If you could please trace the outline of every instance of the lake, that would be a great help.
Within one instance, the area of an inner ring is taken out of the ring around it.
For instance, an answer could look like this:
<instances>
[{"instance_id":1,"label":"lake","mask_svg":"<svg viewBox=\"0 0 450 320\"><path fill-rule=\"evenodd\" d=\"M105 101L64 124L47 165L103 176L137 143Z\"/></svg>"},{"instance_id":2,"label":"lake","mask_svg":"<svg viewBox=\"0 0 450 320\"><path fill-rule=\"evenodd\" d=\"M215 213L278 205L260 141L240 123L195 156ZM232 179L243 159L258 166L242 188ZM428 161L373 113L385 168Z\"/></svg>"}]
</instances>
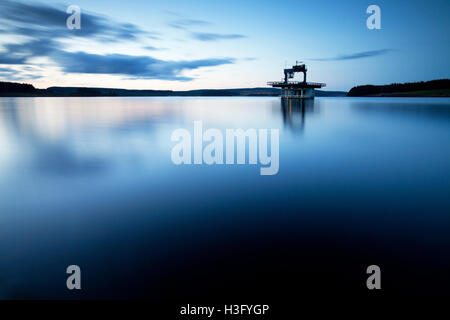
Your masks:
<instances>
[{"instance_id":1,"label":"lake","mask_svg":"<svg viewBox=\"0 0 450 320\"><path fill-rule=\"evenodd\" d=\"M302 295L313 297L368 295L366 267L375 264L381 268L382 293L393 296L446 294L450 287L450 98L319 98L301 103L282 103L278 97L74 97L70 98L0 98L0 299L49 299L140 298L189 302L208 299L245 299L240 301L287 299ZM202 121L203 129L214 128L225 134L226 129L279 129L279 171L272 175L260 175L260 164L210 165L175 165L171 159L173 131L181 127L193 133L194 121ZM68 265L81 266L82 290L69 291L66 287Z\"/></svg>"}]
</instances>

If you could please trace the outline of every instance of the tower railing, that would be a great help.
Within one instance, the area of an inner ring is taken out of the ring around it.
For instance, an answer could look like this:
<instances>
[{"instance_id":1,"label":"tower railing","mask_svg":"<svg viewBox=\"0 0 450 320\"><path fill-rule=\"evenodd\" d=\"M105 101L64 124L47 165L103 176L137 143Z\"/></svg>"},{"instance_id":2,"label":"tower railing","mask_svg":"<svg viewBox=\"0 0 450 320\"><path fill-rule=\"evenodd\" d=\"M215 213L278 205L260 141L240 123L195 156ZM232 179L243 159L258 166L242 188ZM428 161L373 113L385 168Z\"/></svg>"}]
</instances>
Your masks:
<instances>
[{"instance_id":1,"label":"tower railing","mask_svg":"<svg viewBox=\"0 0 450 320\"><path fill-rule=\"evenodd\" d=\"M267 82L267 85L299 85L303 84L317 86L325 87L326 85L323 83L310 82L296 81L291 81L287 82L281 81L275 81L271 82Z\"/></svg>"}]
</instances>

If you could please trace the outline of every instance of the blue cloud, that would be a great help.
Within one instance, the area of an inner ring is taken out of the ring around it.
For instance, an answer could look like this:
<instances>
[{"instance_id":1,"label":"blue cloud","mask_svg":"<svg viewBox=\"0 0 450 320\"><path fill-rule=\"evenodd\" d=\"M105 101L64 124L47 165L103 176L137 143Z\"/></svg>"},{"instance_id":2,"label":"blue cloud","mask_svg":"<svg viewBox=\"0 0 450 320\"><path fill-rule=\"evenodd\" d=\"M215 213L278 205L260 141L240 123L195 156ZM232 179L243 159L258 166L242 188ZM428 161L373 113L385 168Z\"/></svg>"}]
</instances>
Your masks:
<instances>
[{"instance_id":1,"label":"blue cloud","mask_svg":"<svg viewBox=\"0 0 450 320\"><path fill-rule=\"evenodd\" d=\"M240 34L226 34L208 33L198 32L194 32L191 34L193 38L202 41L214 41L230 39L236 39L245 38L245 36Z\"/></svg>"},{"instance_id":2,"label":"blue cloud","mask_svg":"<svg viewBox=\"0 0 450 320\"><path fill-rule=\"evenodd\" d=\"M310 59L308 60L317 61L332 61L351 60L365 58L377 56L385 54L390 52L394 50L391 49L383 49L379 50L376 50L360 52L352 54L344 55L339 55L335 57L327 58L322 58Z\"/></svg>"},{"instance_id":3,"label":"blue cloud","mask_svg":"<svg viewBox=\"0 0 450 320\"><path fill-rule=\"evenodd\" d=\"M0 53L0 64L24 64L26 60L26 57L16 56L10 56L9 52L5 52L7 53Z\"/></svg>"},{"instance_id":4,"label":"blue cloud","mask_svg":"<svg viewBox=\"0 0 450 320\"><path fill-rule=\"evenodd\" d=\"M18 36L25 36L32 39L22 43L11 43L2 45L5 50L0 53L0 64L21 65L29 64L30 59L37 57L47 57L55 62L67 73L86 73L123 75L135 79L159 79L185 81L192 80L192 78L183 76L182 71L233 63L236 59L230 58L214 58L186 61L167 61L145 56L135 56L119 54L108 54L104 55L65 51L63 44L60 40L70 38L83 36L100 42L111 41L117 42L136 41L139 37L150 38L158 38L158 33L143 30L134 24L126 23L119 23L93 13L82 11L82 25L80 30L68 30L65 22L68 16L63 6L54 6L38 3L26 3L8 0L0 0L0 33ZM181 18L172 22L180 28L191 26L208 25L206 21ZM147 45L146 50L159 50L164 49ZM223 38L234 38L239 35L218 35ZM12 75L4 71L2 75ZM212 38L213 34L205 34Z\"/></svg>"},{"instance_id":5,"label":"blue cloud","mask_svg":"<svg viewBox=\"0 0 450 320\"><path fill-rule=\"evenodd\" d=\"M134 56L118 54L99 55L82 52L77 52L73 53L60 51L53 56L54 60L58 62L63 67L63 71L71 73L115 74L129 76L133 78L156 79L186 81L193 79L179 75L183 71L234 63L235 60L231 58L220 58L206 59L187 61L166 61L146 56Z\"/></svg>"},{"instance_id":6,"label":"blue cloud","mask_svg":"<svg viewBox=\"0 0 450 320\"><path fill-rule=\"evenodd\" d=\"M41 78L41 76L27 72L28 71L36 71L32 69L27 69L23 66L23 70L19 70L8 68L0 68L0 76L3 80L12 81L19 81L35 79Z\"/></svg>"},{"instance_id":7,"label":"blue cloud","mask_svg":"<svg viewBox=\"0 0 450 320\"><path fill-rule=\"evenodd\" d=\"M78 36L96 38L100 40L118 41L123 40L135 40L140 36L156 36L155 32L144 31L137 26L129 23L119 23L109 19L86 11L82 11L82 28L78 30L69 30L66 26L66 20L68 15L64 6L52 6L40 3L25 3L17 1L3 0L0 3L0 22L4 30L11 33L28 36L51 38L63 38Z\"/></svg>"},{"instance_id":8,"label":"blue cloud","mask_svg":"<svg viewBox=\"0 0 450 320\"><path fill-rule=\"evenodd\" d=\"M166 50L168 48L164 48L156 47L148 45L149 46L145 46L144 49L152 51Z\"/></svg>"},{"instance_id":9,"label":"blue cloud","mask_svg":"<svg viewBox=\"0 0 450 320\"><path fill-rule=\"evenodd\" d=\"M172 21L168 23L168 25L174 28L181 29L186 29L190 27L206 26L211 25L211 23L207 21L194 19L183 18Z\"/></svg>"}]
</instances>

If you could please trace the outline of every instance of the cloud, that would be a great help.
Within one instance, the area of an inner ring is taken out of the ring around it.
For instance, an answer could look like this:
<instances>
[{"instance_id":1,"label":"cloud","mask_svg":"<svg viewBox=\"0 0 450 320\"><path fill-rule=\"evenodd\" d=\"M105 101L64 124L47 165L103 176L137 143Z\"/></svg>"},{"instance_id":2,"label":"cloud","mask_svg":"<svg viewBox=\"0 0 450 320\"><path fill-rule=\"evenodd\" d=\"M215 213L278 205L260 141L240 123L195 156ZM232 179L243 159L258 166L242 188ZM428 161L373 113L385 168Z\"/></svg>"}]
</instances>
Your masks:
<instances>
[{"instance_id":1,"label":"cloud","mask_svg":"<svg viewBox=\"0 0 450 320\"><path fill-rule=\"evenodd\" d=\"M127 23L120 23L104 17L82 10L81 22L82 26L80 30L69 30L66 26L66 20L68 16L63 6L54 7L46 4L38 3L25 3L7 0L2 0L0 7L1 16L0 21L10 32L17 34L28 36L52 38L57 38L79 36L94 38L101 40L117 41L124 40L136 40L139 36L148 35L154 35L157 33L145 31L133 24Z\"/></svg>"},{"instance_id":2,"label":"cloud","mask_svg":"<svg viewBox=\"0 0 450 320\"><path fill-rule=\"evenodd\" d=\"M35 57L46 56L50 54L54 51L59 49L60 45L55 41L51 39L41 38L43 39L37 39L29 41L19 44L8 44L4 45L4 47L8 53L14 56L31 57Z\"/></svg>"},{"instance_id":3,"label":"cloud","mask_svg":"<svg viewBox=\"0 0 450 320\"><path fill-rule=\"evenodd\" d=\"M161 48L148 45L149 46L145 46L144 49L152 51L166 50L168 48Z\"/></svg>"},{"instance_id":4,"label":"cloud","mask_svg":"<svg viewBox=\"0 0 450 320\"><path fill-rule=\"evenodd\" d=\"M58 52L53 58L63 67L63 71L70 73L111 74L130 76L134 78L174 80L183 81L193 80L191 78L179 75L182 71L234 63L234 59L230 58L220 58L206 59L187 61L166 61L146 56L134 56L118 54L99 55L82 52Z\"/></svg>"},{"instance_id":5,"label":"cloud","mask_svg":"<svg viewBox=\"0 0 450 320\"><path fill-rule=\"evenodd\" d=\"M27 72L29 71L31 72L35 71L35 70L22 67L22 70L18 70L9 68L0 68L0 78L10 81L16 81L29 80L41 78L41 77L42 76Z\"/></svg>"},{"instance_id":6,"label":"cloud","mask_svg":"<svg viewBox=\"0 0 450 320\"><path fill-rule=\"evenodd\" d=\"M179 17L182 17L182 15L177 12L170 10L164 10L163 12L168 15Z\"/></svg>"},{"instance_id":7,"label":"cloud","mask_svg":"<svg viewBox=\"0 0 450 320\"><path fill-rule=\"evenodd\" d=\"M181 18L170 22L169 21L168 25L174 28L181 29L186 29L190 27L205 26L211 25L211 23L207 21L194 19Z\"/></svg>"},{"instance_id":8,"label":"cloud","mask_svg":"<svg viewBox=\"0 0 450 320\"><path fill-rule=\"evenodd\" d=\"M206 26L212 25L212 23L208 21L196 19L192 19L184 17L183 15L173 11L167 10L163 12L173 17L176 17L176 19L169 22L168 23L169 26L178 29L187 29L191 27Z\"/></svg>"},{"instance_id":9,"label":"cloud","mask_svg":"<svg viewBox=\"0 0 450 320\"><path fill-rule=\"evenodd\" d=\"M87 12L82 11L82 24L80 30L69 30L66 26L66 20L68 16L63 6L54 7L49 5L38 3L25 3L7 0L0 1L0 28L3 34L18 36L25 36L32 39L24 43L3 44L5 51L0 53L0 64L26 64L30 58L36 57L49 56L54 52L62 49L62 45L58 40L79 37L84 37L100 41L109 41L113 42L126 41L135 41L140 35L151 36L153 33L145 31L134 25L129 23L119 23L104 17Z\"/></svg>"},{"instance_id":10,"label":"cloud","mask_svg":"<svg viewBox=\"0 0 450 320\"><path fill-rule=\"evenodd\" d=\"M13 73L15 70L7 68L0 68L0 72L5 73Z\"/></svg>"},{"instance_id":11,"label":"cloud","mask_svg":"<svg viewBox=\"0 0 450 320\"><path fill-rule=\"evenodd\" d=\"M394 50L391 49L383 49L379 50L376 50L360 52L352 54L344 55L339 55L334 57L328 58L322 58L310 59L308 60L317 61L334 61L351 60L365 58L377 56L379 56L390 52Z\"/></svg>"},{"instance_id":12,"label":"cloud","mask_svg":"<svg viewBox=\"0 0 450 320\"><path fill-rule=\"evenodd\" d=\"M193 38L202 41L215 41L229 39L234 39L245 38L245 36L240 34L224 34L210 33L194 32L191 34Z\"/></svg>"},{"instance_id":13,"label":"cloud","mask_svg":"<svg viewBox=\"0 0 450 320\"><path fill-rule=\"evenodd\" d=\"M52 6L40 3L24 3L16 1L2 0L0 3L0 24L10 33L34 37L57 38L80 36L112 41L129 40L136 40L139 36L146 35L153 35L157 33L145 31L135 25L128 23L120 23L99 15L82 10L81 21L82 25L81 29L69 30L66 26L66 20L69 15L65 12L66 8L62 6Z\"/></svg>"},{"instance_id":14,"label":"cloud","mask_svg":"<svg viewBox=\"0 0 450 320\"><path fill-rule=\"evenodd\" d=\"M25 36L31 39L21 43L9 43L3 44L3 49L0 53L0 64L15 65L29 65L31 59L38 57L47 57L58 65L64 72L71 73L104 74L123 75L135 79L159 79L185 81L193 79L182 75L182 71L234 63L236 59L230 58L211 58L195 60L177 61L167 61L145 56L136 56L112 53L103 55L83 52L71 52L65 51L65 46L62 40L67 43L67 39L83 37L102 43L107 42L135 42L143 38L157 38L158 33L146 31L133 24L127 23L120 23L103 16L81 10L81 30L69 30L66 26L67 15L65 6L52 6L40 3L26 3L8 0L0 0L0 33L6 34L10 36ZM182 27L205 25L210 22L181 18L174 21L175 25ZM146 50L160 50L165 49L152 46L146 46ZM12 75L12 72L3 71L1 75ZM32 75L28 74L29 77L39 77L39 75ZM236 37L231 34L224 37Z\"/></svg>"},{"instance_id":15,"label":"cloud","mask_svg":"<svg viewBox=\"0 0 450 320\"><path fill-rule=\"evenodd\" d=\"M26 60L26 57L16 56L9 56L9 55L8 51L7 53L0 53L0 64L24 64Z\"/></svg>"}]
</instances>

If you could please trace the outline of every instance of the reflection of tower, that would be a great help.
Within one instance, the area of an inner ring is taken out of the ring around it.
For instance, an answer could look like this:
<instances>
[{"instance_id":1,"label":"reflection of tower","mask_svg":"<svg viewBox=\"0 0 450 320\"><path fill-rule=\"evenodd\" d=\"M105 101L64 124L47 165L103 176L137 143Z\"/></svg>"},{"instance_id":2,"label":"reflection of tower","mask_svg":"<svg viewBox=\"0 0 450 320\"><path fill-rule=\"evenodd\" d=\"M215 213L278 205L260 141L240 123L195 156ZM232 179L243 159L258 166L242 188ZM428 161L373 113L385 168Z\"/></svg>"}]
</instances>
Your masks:
<instances>
[{"instance_id":1,"label":"reflection of tower","mask_svg":"<svg viewBox=\"0 0 450 320\"><path fill-rule=\"evenodd\" d=\"M285 126L293 130L297 131L303 131L305 123L305 114L315 112L314 100L297 99L281 99L281 109L283 116L283 121Z\"/></svg>"}]
</instances>

